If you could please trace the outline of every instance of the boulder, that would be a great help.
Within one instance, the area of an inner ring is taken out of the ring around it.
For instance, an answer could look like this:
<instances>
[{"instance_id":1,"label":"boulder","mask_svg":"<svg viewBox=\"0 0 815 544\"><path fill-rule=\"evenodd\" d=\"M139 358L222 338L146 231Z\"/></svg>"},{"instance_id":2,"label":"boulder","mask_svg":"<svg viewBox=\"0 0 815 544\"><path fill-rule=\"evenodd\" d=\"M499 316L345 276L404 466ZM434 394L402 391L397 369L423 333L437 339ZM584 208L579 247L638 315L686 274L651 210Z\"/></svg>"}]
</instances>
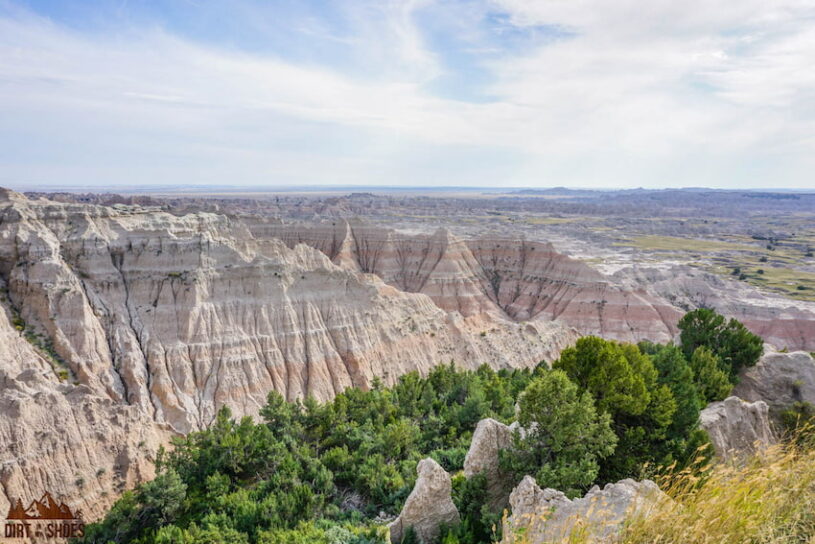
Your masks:
<instances>
[{"instance_id":1,"label":"boulder","mask_svg":"<svg viewBox=\"0 0 815 544\"><path fill-rule=\"evenodd\" d=\"M644 480L640 482L628 479L612 484L608 484L602 489L595 485L583 498L570 500L562 492L548 488L542 490L531 476L526 476L512 492L509 499L513 514L505 521L503 543L517 543L542 544L546 542L561 542L569 539L573 531L579 529L586 542L610 542L619 532L626 521L636 515L645 515L659 501L667 498L651 480Z\"/></svg>"},{"instance_id":2,"label":"boulder","mask_svg":"<svg viewBox=\"0 0 815 544\"><path fill-rule=\"evenodd\" d=\"M772 444L775 440L770 425L768 413L768 406L764 401L748 402L732 395L723 401L711 403L700 414L700 425L709 435L717 455L724 459L753 452L762 447Z\"/></svg>"},{"instance_id":3,"label":"boulder","mask_svg":"<svg viewBox=\"0 0 815 544\"><path fill-rule=\"evenodd\" d=\"M508 476L500 469L499 460L499 454L500 450L509 448L512 443L512 431L510 427L491 418L480 420L472 437L471 444L464 461L464 473L466 477L470 478L478 474L484 474L487 480L489 504L493 511L499 512L507 506L510 489Z\"/></svg>"},{"instance_id":4,"label":"boulder","mask_svg":"<svg viewBox=\"0 0 815 544\"><path fill-rule=\"evenodd\" d=\"M739 384L734 388L733 394L747 401L765 401L769 407L771 417L776 418L795 402L807 402L815 405L815 361L809 353L803 351L788 353L783 353L765 348L765 354L755 366L744 370L741 375Z\"/></svg>"},{"instance_id":5,"label":"boulder","mask_svg":"<svg viewBox=\"0 0 815 544\"><path fill-rule=\"evenodd\" d=\"M458 511L451 497L452 486L450 476L437 462L430 458L426 458L419 462L417 469L418 477L413 489L408 497L400 514L393 522L388 525L391 543L396 544L401 543L409 527L413 527L419 542L427 544L435 542L439 535L441 524L452 525L459 523L460 519Z\"/></svg>"}]
</instances>

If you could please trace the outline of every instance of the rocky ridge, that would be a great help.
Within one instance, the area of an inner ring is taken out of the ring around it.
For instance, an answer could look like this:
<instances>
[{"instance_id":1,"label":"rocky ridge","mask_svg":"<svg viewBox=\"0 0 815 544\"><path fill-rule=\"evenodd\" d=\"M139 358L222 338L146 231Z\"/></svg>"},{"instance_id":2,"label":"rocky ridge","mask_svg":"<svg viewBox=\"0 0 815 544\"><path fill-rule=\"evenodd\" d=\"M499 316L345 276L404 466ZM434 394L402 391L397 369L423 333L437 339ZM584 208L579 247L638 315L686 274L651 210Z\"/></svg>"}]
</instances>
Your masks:
<instances>
[{"instance_id":1,"label":"rocky ridge","mask_svg":"<svg viewBox=\"0 0 815 544\"><path fill-rule=\"evenodd\" d=\"M724 315L739 320L750 330L761 337L768 343L780 349L815 351L815 303L790 299L782 296L760 292L737 281L686 265L676 265L662 268L646 266L628 267L614 274L614 278L622 285L632 288L643 286L651 295L668 301L673 305L687 310L700 307L711 308Z\"/></svg>"},{"instance_id":2,"label":"rocky ridge","mask_svg":"<svg viewBox=\"0 0 815 544\"><path fill-rule=\"evenodd\" d=\"M462 240L443 228L430 235L412 235L342 219L316 225L285 224L277 220L255 218L247 222L255 237L282 239L290 248L303 243L320 250L335 263L345 268L374 274L403 291L427 294L440 308L470 316L487 313L522 322L559 320L575 328L582 334L595 334L614 339L634 342L645 339L657 342L671 340L677 331L676 323L683 313L675 307L639 289L624 289L586 264L556 252L551 244L521 240L491 239Z\"/></svg>"},{"instance_id":3,"label":"rocky ridge","mask_svg":"<svg viewBox=\"0 0 815 544\"><path fill-rule=\"evenodd\" d=\"M608 484L602 489L597 486L588 491L584 497L571 500L559 491L549 488L541 490L531 476L526 476L511 493L509 500L512 514L505 521L503 543L525 542L539 543L568 541L573 532L579 529L588 542L610 542L618 533L626 520L638 515L644 515L661 500L665 500L667 496L650 480L636 481L628 479Z\"/></svg>"},{"instance_id":4,"label":"rocky ridge","mask_svg":"<svg viewBox=\"0 0 815 544\"><path fill-rule=\"evenodd\" d=\"M0 511L12 497L37 495L42 484L74 507L96 516L115 499L118 491L149 475L147 460L170 433L184 433L207 426L221 406L229 405L237 416L255 415L274 389L290 400L310 395L323 401L348 387L368 387L375 378L392 385L400 374L415 370L424 373L442 361L475 367L485 362L495 367L525 367L557 356L558 350L574 340L574 331L542 320L523 326L496 315L463 315L445 311L423 293L407 293L381 281L377 276L335 265L324 254L300 243L291 247L274 238L256 238L243 222L220 214L194 213L180 217L155 209L124 205L108 206L31 200L11 191L0 191L0 285L4 288L0 320L0 355L3 355L0 406L5 407L3 424L0 425ZM26 398L39 399L43 412L18 409ZM25 432L52 439L26 442ZM114 487L93 480L117 477Z\"/></svg>"}]
</instances>

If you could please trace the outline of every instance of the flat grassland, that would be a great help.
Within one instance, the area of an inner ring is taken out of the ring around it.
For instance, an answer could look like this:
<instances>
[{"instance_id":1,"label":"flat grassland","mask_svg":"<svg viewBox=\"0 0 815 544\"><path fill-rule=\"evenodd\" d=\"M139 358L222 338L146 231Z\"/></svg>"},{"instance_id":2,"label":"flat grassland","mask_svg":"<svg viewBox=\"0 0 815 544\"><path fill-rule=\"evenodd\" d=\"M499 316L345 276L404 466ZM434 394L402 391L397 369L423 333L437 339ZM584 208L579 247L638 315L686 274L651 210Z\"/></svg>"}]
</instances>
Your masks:
<instances>
[{"instance_id":1,"label":"flat grassland","mask_svg":"<svg viewBox=\"0 0 815 544\"><path fill-rule=\"evenodd\" d=\"M629 237L613 244L622 247L630 247L648 252L663 253L672 253L694 262L711 272L733 276L750 284L800 300L815 301L815 272L805 269L812 268L813 257L807 257L806 242L811 238L805 235L773 244L759 243L747 237L730 237L736 241L689 238L655 235Z\"/></svg>"}]
</instances>

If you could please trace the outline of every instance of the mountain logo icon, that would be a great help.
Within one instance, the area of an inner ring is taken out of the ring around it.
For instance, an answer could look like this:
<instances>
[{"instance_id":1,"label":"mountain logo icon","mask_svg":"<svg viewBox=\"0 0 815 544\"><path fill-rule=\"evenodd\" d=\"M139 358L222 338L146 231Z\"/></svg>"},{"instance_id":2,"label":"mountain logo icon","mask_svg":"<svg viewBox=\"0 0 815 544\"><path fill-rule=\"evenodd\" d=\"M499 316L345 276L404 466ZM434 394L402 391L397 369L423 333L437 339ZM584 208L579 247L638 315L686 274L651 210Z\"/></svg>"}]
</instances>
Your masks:
<instances>
[{"instance_id":1,"label":"mountain logo icon","mask_svg":"<svg viewBox=\"0 0 815 544\"><path fill-rule=\"evenodd\" d=\"M38 500L33 500L26 509L19 498L11 504L7 517L8 520L81 520L82 516L81 511L74 512L63 502L58 503L48 491Z\"/></svg>"}]
</instances>

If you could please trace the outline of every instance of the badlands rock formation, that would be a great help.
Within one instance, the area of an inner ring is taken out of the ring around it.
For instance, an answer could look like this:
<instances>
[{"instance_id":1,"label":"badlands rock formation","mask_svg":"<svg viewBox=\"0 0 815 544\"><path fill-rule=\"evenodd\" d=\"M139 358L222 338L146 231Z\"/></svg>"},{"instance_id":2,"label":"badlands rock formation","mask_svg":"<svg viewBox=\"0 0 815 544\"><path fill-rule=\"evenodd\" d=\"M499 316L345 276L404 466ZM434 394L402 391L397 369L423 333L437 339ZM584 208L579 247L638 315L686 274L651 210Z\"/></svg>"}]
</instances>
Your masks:
<instances>
[{"instance_id":1,"label":"badlands rock formation","mask_svg":"<svg viewBox=\"0 0 815 544\"><path fill-rule=\"evenodd\" d=\"M105 513L111 501L126 489L154 476L154 456L158 447L169 439L171 433L153 421L137 407L120 404L108 397L94 394L86 385L57 384L49 372L32 368L12 377L0 369L0 441L2 460L0 471L0 511L7 512L10 501L18 498L26 502L46 491L62 498L76 509L81 510L86 520L95 519Z\"/></svg>"},{"instance_id":2,"label":"badlands rock formation","mask_svg":"<svg viewBox=\"0 0 815 544\"><path fill-rule=\"evenodd\" d=\"M686 265L664 268L642 267L629 267L615 274L615 278L628 287L644 286L652 296L661 298L680 308L690 309L700 307L711 308L722 314L739 320L750 330L761 337L768 343L778 347L793 350L815 351L815 303L795 300L778 295L763 293L741 282Z\"/></svg>"},{"instance_id":3,"label":"badlands rock formation","mask_svg":"<svg viewBox=\"0 0 815 544\"><path fill-rule=\"evenodd\" d=\"M52 366L12 325L13 318L4 302L0 316L0 461L0 512L6 512L12 499L21 499L25 502L47 491L68 501L72 507L80 509L86 519L93 519L103 514L110 503L121 491L153 476L153 457L160 444L167 441L171 433L135 406L118 403L105 394L96 394L89 386L61 383Z\"/></svg>"},{"instance_id":4,"label":"badlands rock formation","mask_svg":"<svg viewBox=\"0 0 815 544\"><path fill-rule=\"evenodd\" d=\"M11 497L40 495L46 482L68 504L94 515L116 498L102 483L93 495L98 470L123 473L115 485L130 485L147 472L143 462L168 432L184 433L207 426L221 406L229 405L237 416L256 414L272 389L293 400L309 394L323 401L348 387L366 387L377 377L390 384L407 371L425 372L437 364L450 361L473 368L485 362L496 367L528 366L553 357L574 339L574 332L557 324L538 321L522 326L502 317L484 314L466 316L443 310L424 294L403 292L373 276L335 265L321 252L305 245L288 246L276 238L256 238L240 220L208 212L177 216L159 210L121 205L109 207L25 199L21 194L0 191L0 313L6 317L0 329L0 368L4 373L0 397L12 416L4 417L0 445L3 487L0 497L0 511ZM14 445L28 431L41 439L41 447ZM29 396L46 408L42 412L17 408ZM54 434L47 441L38 432ZM26 372L33 369L46 381ZM68 482L83 481L69 490Z\"/></svg>"},{"instance_id":5,"label":"badlands rock formation","mask_svg":"<svg viewBox=\"0 0 815 544\"><path fill-rule=\"evenodd\" d=\"M622 527L625 521L636 515L645 515L657 502L667 498L651 480L638 482L628 479L612 484L608 484L602 489L595 485L583 498L570 500L561 492L549 488L542 490L531 476L526 476L510 495L511 514L504 524L503 543L527 542L533 544L566 541L575 529L584 530L589 542L610 542Z\"/></svg>"},{"instance_id":6,"label":"badlands rock formation","mask_svg":"<svg viewBox=\"0 0 815 544\"><path fill-rule=\"evenodd\" d=\"M775 442L768 415L768 406L764 401L747 402L735 396L731 396L723 401L711 403L700 414L699 426L708 433L717 455L724 458L746 454L771 444Z\"/></svg>"},{"instance_id":7,"label":"badlands rock formation","mask_svg":"<svg viewBox=\"0 0 815 544\"><path fill-rule=\"evenodd\" d=\"M490 505L494 511L501 512L507 504L510 489L508 485L509 477L500 469L499 458L499 450L511 448L512 442L512 436L513 432L510 427L491 418L480 420L472 436L471 444L464 461L464 476L470 478L478 474L482 474L486 477Z\"/></svg>"},{"instance_id":8,"label":"badlands rock formation","mask_svg":"<svg viewBox=\"0 0 815 544\"><path fill-rule=\"evenodd\" d=\"M769 406L771 416L776 418L793 404L797 402L806 402L815 405L815 361L810 353L802 352L783 353L772 350L765 346L765 354L754 367L749 368L742 372L739 383L734 389L733 394L750 401L765 401Z\"/></svg>"},{"instance_id":9,"label":"badlands rock formation","mask_svg":"<svg viewBox=\"0 0 815 544\"><path fill-rule=\"evenodd\" d=\"M450 476L437 462L430 458L426 458L419 462L417 469L418 477L414 486L404 505L399 517L388 525L391 543L396 544L401 543L408 529L412 527L421 543L431 543L436 541L442 524L451 525L459 523L460 517L457 509L451 498L452 486Z\"/></svg>"},{"instance_id":10,"label":"badlands rock formation","mask_svg":"<svg viewBox=\"0 0 815 544\"><path fill-rule=\"evenodd\" d=\"M595 334L623 341L667 341L673 338L681 311L662 300L643 291L621 289L590 267L555 251L551 244L518 240L460 240L442 228L433 235L409 235L359 223L339 220L309 228L298 225L285 225L277 221L255 219L248 224L257 238L280 238L290 247L303 243L320 250L335 263L346 268L375 274L401 290L427 294L440 308L470 316L486 313L524 322L561 320L584 334Z\"/></svg>"}]
</instances>

